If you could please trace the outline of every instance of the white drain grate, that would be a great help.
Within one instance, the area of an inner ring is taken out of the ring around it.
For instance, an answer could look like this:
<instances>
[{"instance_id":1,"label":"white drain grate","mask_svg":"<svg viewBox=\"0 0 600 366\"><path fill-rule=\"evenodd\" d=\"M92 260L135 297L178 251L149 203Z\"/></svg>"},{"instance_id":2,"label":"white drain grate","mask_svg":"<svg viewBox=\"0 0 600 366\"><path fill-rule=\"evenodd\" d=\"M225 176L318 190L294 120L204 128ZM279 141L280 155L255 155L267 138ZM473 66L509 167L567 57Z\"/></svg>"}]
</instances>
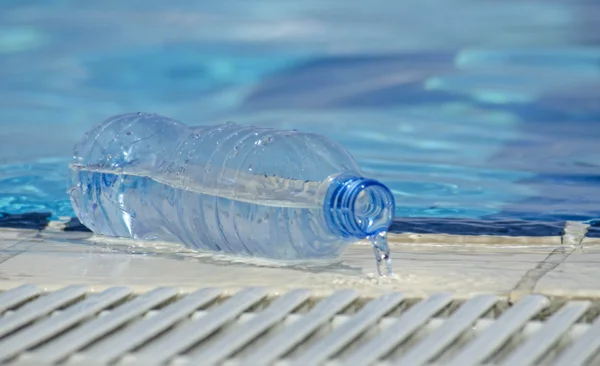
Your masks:
<instances>
[{"instance_id":1,"label":"white drain grate","mask_svg":"<svg viewBox=\"0 0 600 366\"><path fill-rule=\"evenodd\" d=\"M143 294L135 294L127 287L113 287L99 293L90 293L85 286L70 286L46 294L30 284L0 293L0 362L12 365L41 365L54 364L77 365L159 365L163 364L186 365L371 365L378 364L401 365L527 365L540 364L569 365L599 364L600 336L600 300L565 301L531 294L511 306L492 295L479 295L465 301L454 301L451 294L439 293L424 299L405 298L401 293L391 293L375 299L362 298L354 290L342 290L323 298L315 297L310 291L299 289L273 297L265 288L246 288L230 296L216 288L206 288L190 294L181 294L175 287L158 288Z\"/></svg>"}]
</instances>

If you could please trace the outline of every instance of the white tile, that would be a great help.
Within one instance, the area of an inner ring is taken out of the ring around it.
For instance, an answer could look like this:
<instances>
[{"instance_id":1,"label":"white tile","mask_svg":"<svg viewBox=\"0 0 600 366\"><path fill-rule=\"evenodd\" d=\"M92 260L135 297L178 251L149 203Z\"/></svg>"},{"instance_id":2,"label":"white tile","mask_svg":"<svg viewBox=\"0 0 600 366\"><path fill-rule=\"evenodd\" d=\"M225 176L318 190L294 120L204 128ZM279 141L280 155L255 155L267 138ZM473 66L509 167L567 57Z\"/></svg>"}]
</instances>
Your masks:
<instances>
[{"instance_id":1,"label":"white tile","mask_svg":"<svg viewBox=\"0 0 600 366\"><path fill-rule=\"evenodd\" d=\"M305 287L327 293L340 288L353 288L365 293L375 294L392 290L399 290L416 296L441 291L452 291L465 296L475 293L491 292L507 296L524 274L547 256L552 246L537 246L532 249L513 247L483 245L395 244L391 250L396 278L385 278L378 283L372 251L368 245L361 244L350 247L342 257L343 267L335 269L303 269L277 268L219 261L178 253L179 246L169 244L157 245L114 239L93 238L87 240L67 242L48 240L34 244L20 243L24 251L0 264L0 287L12 287L20 283L33 283L46 287L55 288L67 284L80 283L99 288L120 284L133 286L137 288L151 288L162 285L173 285L188 289L206 286L219 286L232 289L253 285L262 285L277 289Z\"/></svg>"},{"instance_id":2,"label":"white tile","mask_svg":"<svg viewBox=\"0 0 600 366\"><path fill-rule=\"evenodd\" d=\"M0 241L7 240L16 240L36 237L39 233L39 230L23 229L18 229L0 228Z\"/></svg>"}]
</instances>

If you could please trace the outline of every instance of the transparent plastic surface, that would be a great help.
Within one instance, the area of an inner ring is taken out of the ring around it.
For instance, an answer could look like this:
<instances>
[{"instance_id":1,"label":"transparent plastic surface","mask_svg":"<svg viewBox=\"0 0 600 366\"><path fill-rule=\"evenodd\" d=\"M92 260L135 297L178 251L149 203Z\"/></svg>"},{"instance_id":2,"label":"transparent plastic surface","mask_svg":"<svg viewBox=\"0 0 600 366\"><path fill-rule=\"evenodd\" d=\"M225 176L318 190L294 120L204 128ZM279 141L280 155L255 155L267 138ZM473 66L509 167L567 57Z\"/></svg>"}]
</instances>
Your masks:
<instances>
[{"instance_id":1,"label":"transparent plastic surface","mask_svg":"<svg viewBox=\"0 0 600 366\"><path fill-rule=\"evenodd\" d=\"M363 177L353 158L340 144L316 134L242 126L231 123L216 126L190 127L171 119L153 114L133 113L114 117L95 127L76 144L73 161L70 166L70 195L73 208L82 223L98 234L149 240L175 241L195 249L269 258L292 260L335 257L352 241L376 236L389 228L394 213L394 200L390 191L379 182Z\"/></svg>"}]
</instances>

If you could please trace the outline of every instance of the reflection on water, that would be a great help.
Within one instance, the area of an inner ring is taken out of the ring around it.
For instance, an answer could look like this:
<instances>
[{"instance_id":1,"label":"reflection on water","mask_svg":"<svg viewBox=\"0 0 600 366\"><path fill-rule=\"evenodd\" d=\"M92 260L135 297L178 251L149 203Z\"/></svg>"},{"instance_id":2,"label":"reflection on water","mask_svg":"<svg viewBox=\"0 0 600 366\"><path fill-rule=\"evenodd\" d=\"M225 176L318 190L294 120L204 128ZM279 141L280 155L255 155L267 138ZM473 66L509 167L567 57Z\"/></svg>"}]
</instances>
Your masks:
<instances>
[{"instance_id":1,"label":"reflection on water","mask_svg":"<svg viewBox=\"0 0 600 366\"><path fill-rule=\"evenodd\" d=\"M87 2L66 0L50 2L3 1L0 9L0 212L50 211L57 216L73 215L64 189L72 142L92 125L113 114L139 110L160 113L194 124L236 122L317 132L341 141L356 157L365 172L389 184L398 198L397 216L470 219L585 220L600 216L600 200L598 196L600 145L600 32L596 21L600 7L592 1L507 1L503 2L383 1L368 4L355 0L339 2L313 0L288 4L270 0L255 2L173 1Z\"/></svg>"}]
</instances>

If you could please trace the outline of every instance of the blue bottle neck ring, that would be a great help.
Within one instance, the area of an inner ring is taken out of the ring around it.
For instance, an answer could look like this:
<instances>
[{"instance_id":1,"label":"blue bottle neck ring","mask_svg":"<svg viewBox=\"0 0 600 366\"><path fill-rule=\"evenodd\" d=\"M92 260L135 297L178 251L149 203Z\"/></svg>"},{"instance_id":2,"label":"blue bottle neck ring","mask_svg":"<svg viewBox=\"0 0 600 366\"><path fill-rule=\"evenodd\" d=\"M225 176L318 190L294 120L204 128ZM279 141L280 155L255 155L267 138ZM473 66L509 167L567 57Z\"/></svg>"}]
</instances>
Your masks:
<instances>
[{"instance_id":1,"label":"blue bottle neck ring","mask_svg":"<svg viewBox=\"0 0 600 366\"><path fill-rule=\"evenodd\" d=\"M324 203L324 213L329 229L337 236L347 239L362 239L373 236L388 230L392 223L395 209L395 202L392 192L384 185L376 180L350 174L342 174L332 179L329 184Z\"/></svg>"}]
</instances>

